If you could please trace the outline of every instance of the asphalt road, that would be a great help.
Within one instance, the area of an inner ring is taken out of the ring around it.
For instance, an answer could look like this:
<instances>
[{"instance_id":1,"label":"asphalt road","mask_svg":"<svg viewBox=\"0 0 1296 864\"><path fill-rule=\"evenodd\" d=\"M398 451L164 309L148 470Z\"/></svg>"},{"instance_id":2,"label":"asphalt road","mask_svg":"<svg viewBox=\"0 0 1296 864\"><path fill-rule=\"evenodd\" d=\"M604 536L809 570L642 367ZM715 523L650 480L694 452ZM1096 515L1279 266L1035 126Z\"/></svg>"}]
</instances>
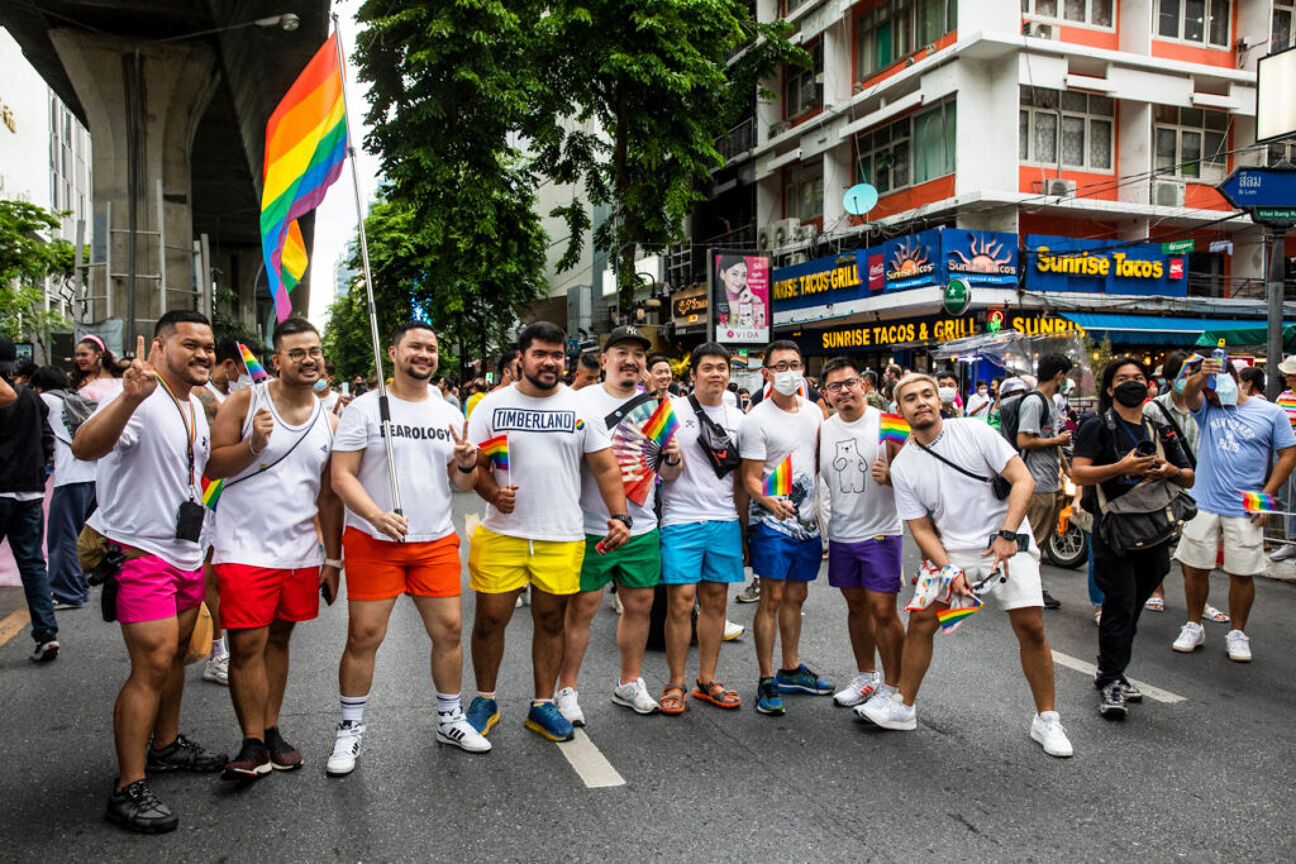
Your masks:
<instances>
[{"instance_id":1,"label":"asphalt road","mask_svg":"<svg viewBox=\"0 0 1296 864\"><path fill-rule=\"evenodd\" d=\"M427 641L411 603L399 603L378 662L360 768L346 779L323 774L337 719L336 669L345 633L345 604L339 603L297 633L282 729L305 754L306 768L235 790L210 776L158 776L153 788L180 815L180 830L158 838L131 835L102 821L112 778L111 705L128 668L118 632L89 609L60 616L62 653L54 664L36 668L25 659L32 643L25 630L0 647L4 734L0 739L0 861L65 861L788 860L913 861L1294 861L1292 719L1296 718L1290 622L1296 612L1296 587L1262 581L1250 628L1256 660L1248 666L1229 663L1223 652L1225 625L1208 624L1206 649L1185 657L1169 649L1182 619L1182 582L1171 574L1167 613L1145 615L1130 676L1165 693L1146 701L1123 724L1100 720L1090 676L1073 667L1093 662L1097 640L1081 571L1045 570L1045 581L1064 607L1045 616L1051 645L1071 666L1057 665L1058 706L1077 753L1071 760L1050 759L1027 736L1033 709L1006 616L995 609L974 617L956 635L938 636L933 666L918 701L918 732L882 732L821 697L787 697L787 716L773 720L753 711L756 667L750 634L723 647L719 679L740 690L746 705L731 713L692 701L683 717L640 717L608 701L616 672L615 615L607 604L596 619L581 682L589 741L557 746L522 728L530 687L530 617L519 613L511 625L499 689L503 719L491 734L494 752L480 757L436 745ZM853 672L841 597L820 579L806 604L802 653L806 662L840 682ZM239 735L226 689L201 680L201 666L190 666L182 728L206 745L237 750ZM645 678L655 692L665 680L664 655L649 653ZM749 625L755 606L731 604L731 619ZM458 520L477 510L476 498L457 496ZM1225 583L1219 575L1212 600L1223 607ZM466 594L465 622L471 622L473 599Z\"/></svg>"}]
</instances>

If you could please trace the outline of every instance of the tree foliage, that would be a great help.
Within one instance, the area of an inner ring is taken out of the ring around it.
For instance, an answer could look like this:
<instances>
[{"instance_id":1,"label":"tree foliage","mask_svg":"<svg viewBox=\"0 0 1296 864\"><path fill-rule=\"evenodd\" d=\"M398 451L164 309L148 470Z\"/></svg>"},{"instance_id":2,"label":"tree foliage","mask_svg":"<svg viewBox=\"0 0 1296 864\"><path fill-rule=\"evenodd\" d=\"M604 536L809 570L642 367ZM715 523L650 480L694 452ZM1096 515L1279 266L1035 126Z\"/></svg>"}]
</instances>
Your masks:
<instances>
[{"instance_id":1,"label":"tree foliage","mask_svg":"<svg viewBox=\"0 0 1296 864\"><path fill-rule=\"evenodd\" d=\"M46 235L59 228L58 215L32 204L18 201L0 200L0 335L19 341L30 337L43 344L45 331L71 326L61 315L44 310L45 279L66 280L74 274L74 246L63 239L46 239Z\"/></svg>"}]
</instances>

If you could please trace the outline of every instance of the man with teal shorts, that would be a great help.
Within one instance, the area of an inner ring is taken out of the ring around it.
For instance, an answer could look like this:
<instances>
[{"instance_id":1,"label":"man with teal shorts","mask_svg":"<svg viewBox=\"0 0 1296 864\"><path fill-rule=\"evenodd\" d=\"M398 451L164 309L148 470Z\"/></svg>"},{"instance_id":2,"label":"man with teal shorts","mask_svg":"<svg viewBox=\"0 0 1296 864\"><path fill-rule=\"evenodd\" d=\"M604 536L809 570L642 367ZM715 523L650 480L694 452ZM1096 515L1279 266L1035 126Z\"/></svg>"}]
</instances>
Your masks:
<instances>
[{"instance_id":1,"label":"man with teal shorts","mask_svg":"<svg viewBox=\"0 0 1296 864\"><path fill-rule=\"evenodd\" d=\"M725 620L728 585L744 581L741 514L746 515L747 496L734 460L744 414L737 408L725 404L723 397L729 381L730 352L718 343L705 343L692 351L691 373L695 389L690 397L675 397L672 401L680 425L676 438L683 463L677 476L662 483L663 516L661 532L662 582L667 586L668 604L665 634L669 679L661 698L661 710L668 715L685 711L685 671L692 634L691 615L696 600L701 606L696 629L699 647L699 672L692 695L724 710L741 707L741 697L718 683L716 673ZM732 451L728 461L719 453Z\"/></svg>"},{"instance_id":2,"label":"man with teal shorts","mask_svg":"<svg viewBox=\"0 0 1296 864\"><path fill-rule=\"evenodd\" d=\"M585 718L578 700L578 673L589 642L591 622L600 607L604 588L615 579L624 610L619 620L616 639L620 657L620 674L611 694L612 702L644 715L658 712L659 704L649 695L642 676L642 663L648 635L654 591L660 580L661 565L653 483L643 504L626 499L631 539L617 550L604 554L599 546L609 515L594 476L583 468L581 504L587 537L580 579L580 592L571 599L566 610L563 656L554 699L559 712L574 726L585 726ZM585 387L576 394L586 404L586 417L602 418L610 434L640 404L657 405L655 398L638 390L650 341L633 327L623 325L610 333L600 360L606 378L602 384ZM660 472L663 480L673 479L682 468L678 444L673 439L661 453Z\"/></svg>"}]
</instances>

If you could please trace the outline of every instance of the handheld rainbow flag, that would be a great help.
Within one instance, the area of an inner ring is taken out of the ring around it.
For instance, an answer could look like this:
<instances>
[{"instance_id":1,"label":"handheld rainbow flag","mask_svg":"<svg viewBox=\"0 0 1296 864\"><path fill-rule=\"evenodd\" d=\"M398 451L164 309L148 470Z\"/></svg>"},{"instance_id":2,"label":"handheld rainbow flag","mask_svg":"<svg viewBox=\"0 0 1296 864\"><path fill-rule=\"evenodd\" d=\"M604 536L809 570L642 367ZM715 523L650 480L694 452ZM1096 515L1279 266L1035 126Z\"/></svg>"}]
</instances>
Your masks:
<instances>
[{"instance_id":1,"label":"handheld rainbow flag","mask_svg":"<svg viewBox=\"0 0 1296 864\"><path fill-rule=\"evenodd\" d=\"M1260 492L1241 492L1244 511L1251 513L1270 513L1281 512L1282 504L1276 496Z\"/></svg>"},{"instance_id":2,"label":"handheld rainbow flag","mask_svg":"<svg viewBox=\"0 0 1296 864\"><path fill-rule=\"evenodd\" d=\"M910 427L901 415L883 412L880 427L880 443L892 442L903 447L910 433Z\"/></svg>"},{"instance_id":3,"label":"handheld rainbow flag","mask_svg":"<svg viewBox=\"0 0 1296 864\"><path fill-rule=\"evenodd\" d=\"M790 495L792 491L792 470L791 453L765 478L763 485L764 494L768 496L785 495Z\"/></svg>"},{"instance_id":4,"label":"handheld rainbow flag","mask_svg":"<svg viewBox=\"0 0 1296 864\"><path fill-rule=\"evenodd\" d=\"M660 447L665 447L678 429L679 423L669 398L661 400L657 408L643 427L643 433Z\"/></svg>"},{"instance_id":5,"label":"handheld rainbow flag","mask_svg":"<svg viewBox=\"0 0 1296 864\"><path fill-rule=\"evenodd\" d=\"M254 383L268 379L268 374L255 356L246 345L240 342L238 344L243 362L248 372Z\"/></svg>"},{"instance_id":6,"label":"handheld rainbow flag","mask_svg":"<svg viewBox=\"0 0 1296 864\"><path fill-rule=\"evenodd\" d=\"M1192 367L1197 364L1201 363L1205 359L1202 355L1195 353L1191 353L1184 361L1175 379L1176 382L1186 379L1192 372Z\"/></svg>"},{"instance_id":7,"label":"handheld rainbow flag","mask_svg":"<svg viewBox=\"0 0 1296 864\"><path fill-rule=\"evenodd\" d=\"M479 449L495 467L505 471L509 470L509 456L507 434L501 434L480 444Z\"/></svg>"},{"instance_id":8,"label":"handheld rainbow flag","mask_svg":"<svg viewBox=\"0 0 1296 864\"><path fill-rule=\"evenodd\" d=\"M215 511L223 488L223 479L213 480L208 479L205 475L201 477L202 492L201 497L201 503L209 509Z\"/></svg>"},{"instance_id":9,"label":"handheld rainbow flag","mask_svg":"<svg viewBox=\"0 0 1296 864\"><path fill-rule=\"evenodd\" d=\"M975 605L943 609L937 612L938 621L942 632L948 634L953 633L972 615L983 607L983 602L978 598L970 598Z\"/></svg>"},{"instance_id":10,"label":"handheld rainbow flag","mask_svg":"<svg viewBox=\"0 0 1296 864\"><path fill-rule=\"evenodd\" d=\"M339 178L347 150L347 130L338 38L336 31L318 50L275 109L267 124L260 222L263 252L270 290L275 302L277 318L283 322L291 313L289 293L300 279L308 262L297 219L320 205L329 186Z\"/></svg>"}]
</instances>

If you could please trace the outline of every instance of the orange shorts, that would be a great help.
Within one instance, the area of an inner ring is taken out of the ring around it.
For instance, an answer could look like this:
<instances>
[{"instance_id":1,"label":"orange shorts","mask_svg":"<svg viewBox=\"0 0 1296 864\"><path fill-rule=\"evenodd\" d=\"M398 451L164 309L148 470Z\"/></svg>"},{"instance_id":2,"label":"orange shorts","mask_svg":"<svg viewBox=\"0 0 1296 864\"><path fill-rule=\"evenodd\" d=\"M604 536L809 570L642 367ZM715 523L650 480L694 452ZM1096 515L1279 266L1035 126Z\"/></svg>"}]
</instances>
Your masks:
<instances>
[{"instance_id":1,"label":"orange shorts","mask_svg":"<svg viewBox=\"0 0 1296 864\"><path fill-rule=\"evenodd\" d=\"M386 540L379 540L353 527L348 527L344 533L345 573L348 600L366 601L390 599L403 594L431 597L453 597L462 595L461 566L458 550L460 542L456 532L434 541L398 543Z\"/></svg>"}]
</instances>

